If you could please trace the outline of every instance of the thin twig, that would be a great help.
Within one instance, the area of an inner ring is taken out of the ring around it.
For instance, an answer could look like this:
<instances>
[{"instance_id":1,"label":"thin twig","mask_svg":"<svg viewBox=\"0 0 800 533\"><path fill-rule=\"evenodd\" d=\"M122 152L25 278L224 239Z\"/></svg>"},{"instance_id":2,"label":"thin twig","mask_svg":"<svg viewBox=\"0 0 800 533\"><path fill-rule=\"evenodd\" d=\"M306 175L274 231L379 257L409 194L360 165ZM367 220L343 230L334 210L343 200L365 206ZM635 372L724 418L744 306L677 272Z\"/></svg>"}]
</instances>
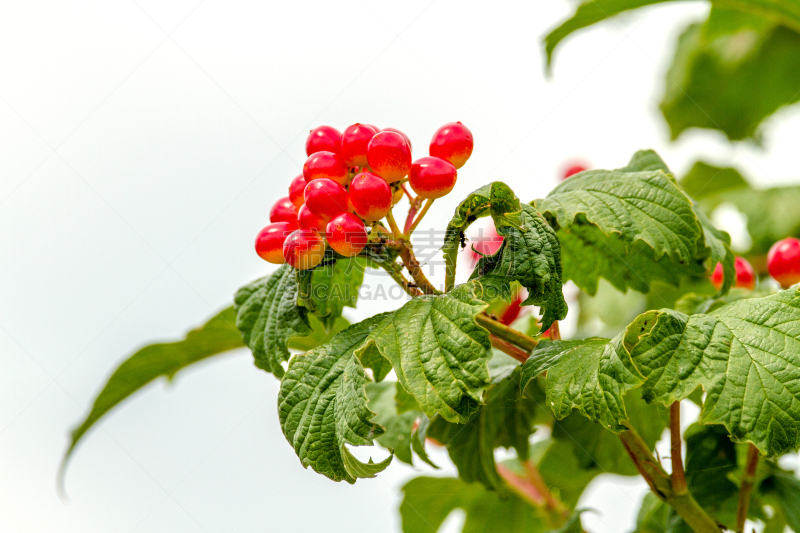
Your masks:
<instances>
[{"instance_id":1,"label":"thin twig","mask_svg":"<svg viewBox=\"0 0 800 533\"><path fill-rule=\"evenodd\" d=\"M410 205L404 227L404 234L408 234L413 223L416 215L423 200L423 199L419 197L411 198L409 195L410 201Z\"/></svg>"},{"instance_id":2,"label":"thin twig","mask_svg":"<svg viewBox=\"0 0 800 533\"><path fill-rule=\"evenodd\" d=\"M523 350L507 341L502 339L495 335L490 334L490 340L493 347L503 352L512 357L521 363L523 363L530 357L530 353Z\"/></svg>"},{"instance_id":3,"label":"thin twig","mask_svg":"<svg viewBox=\"0 0 800 533\"><path fill-rule=\"evenodd\" d=\"M739 532L743 532L745 522L747 518L748 511L751 495L754 485L759 456L758 450L753 444L749 444L748 450L747 461L744 474L741 482L737 512L736 527L735 531Z\"/></svg>"},{"instance_id":4,"label":"thin twig","mask_svg":"<svg viewBox=\"0 0 800 533\"><path fill-rule=\"evenodd\" d=\"M433 203L435 199L427 199L423 207L410 227L405 233L408 237L417 227Z\"/></svg>"},{"instance_id":5,"label":"thin twig","mask_svg":"<svg viewBox=\"0 0 800 533\"><path fill-rule=\"evenodd\" d=\"M398 239L401 235L399 228L394 218L393 214L390 210L386 216L386 218L392 231L394 238Z\"/></svg>"}]
</instances>

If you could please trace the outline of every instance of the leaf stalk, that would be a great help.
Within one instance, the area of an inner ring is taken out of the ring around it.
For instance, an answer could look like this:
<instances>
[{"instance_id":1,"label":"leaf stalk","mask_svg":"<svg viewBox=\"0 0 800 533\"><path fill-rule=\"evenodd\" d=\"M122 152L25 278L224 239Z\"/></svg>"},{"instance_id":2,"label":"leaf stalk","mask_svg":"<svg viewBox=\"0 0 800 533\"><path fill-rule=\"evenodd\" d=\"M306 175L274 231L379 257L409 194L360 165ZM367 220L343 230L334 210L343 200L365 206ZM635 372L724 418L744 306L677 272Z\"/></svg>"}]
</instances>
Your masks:
<instances>
[{"instance_id":1,"label":"leaf stalk","mask_svg":"<svg viewBox=\"0 0 800 533\"><path fill-rule=\"evenodd\" d=\"M739 532L743 532L745 522L747 518L750 499L754 486L756 473L759 457L759 453L757 448L753 444L749 444L747 458L744 475L741 482L739 496L737 511L736 527L735 531Z\"/></svg>"}]
</instances>

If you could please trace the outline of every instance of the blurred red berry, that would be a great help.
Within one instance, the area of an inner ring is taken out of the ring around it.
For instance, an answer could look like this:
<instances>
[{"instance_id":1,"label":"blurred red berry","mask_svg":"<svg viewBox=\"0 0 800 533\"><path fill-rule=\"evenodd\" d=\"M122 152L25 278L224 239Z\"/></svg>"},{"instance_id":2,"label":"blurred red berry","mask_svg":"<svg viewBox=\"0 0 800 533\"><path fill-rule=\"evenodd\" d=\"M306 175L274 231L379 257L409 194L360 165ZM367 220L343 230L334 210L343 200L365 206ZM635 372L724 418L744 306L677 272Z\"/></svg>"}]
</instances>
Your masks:
<instances>
[{"instance_id":1,"label":"blurred red berry","mask_svg":"<svg viewBox=\"0 0 800 533\"><path fill-rule=\"evenodd\" d=\"M767 260L767 265L769 273L784 289L790 286L800 282L800 240L793 237L788 237L777 242L772 246L768 253Z\"/></svg>"},{"instance_id":2,"label":"blurred red berry","mask_svg":"<svg viewBox=\"0 0 800 533\"><path fill-rule=\"evenodd\" d=\"M735 278L734 287L754 290L756 283L756 274L751 264L746 259L737 256L735 259ZM712 284L719 290L722 286L724 279L724 271L721 263L718 262L711 277Z\"/></svg>"},{"instance_id":3,"label":"blurred red berry","mask_svg":"<svg viewBox=\"0 0 800 533\"><path fill-rule=\"evenodd\" d=\"M562 181L574 175L584 171L589 170L588 165L582 164L572 164L564 170L562 177Z\"/></svg>"},{"instance_id":4,"label":"blurred red berry","mask_svg":"<svg viewBox=\"0 0 800 533\"><path fill-rule=\"evenodd\" d=\"M292 181L289 187L289 199L298 210L304 203L304 198L303 194L307 182L302 174L298 174Z\"/></svg>"}]
</instances>

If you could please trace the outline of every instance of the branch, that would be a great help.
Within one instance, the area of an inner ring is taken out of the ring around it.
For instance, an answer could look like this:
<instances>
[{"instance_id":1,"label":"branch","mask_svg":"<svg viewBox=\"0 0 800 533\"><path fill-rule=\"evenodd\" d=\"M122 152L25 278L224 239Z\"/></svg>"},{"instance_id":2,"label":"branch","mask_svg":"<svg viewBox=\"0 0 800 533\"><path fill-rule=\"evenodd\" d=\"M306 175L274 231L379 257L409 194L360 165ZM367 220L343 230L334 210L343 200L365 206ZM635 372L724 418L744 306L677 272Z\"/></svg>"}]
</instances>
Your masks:
<instances>
[{"instance_id":1,"label":"branch","mask_svg":"<svg viewBox=\"0 0 800 533\"><path fill-rule=\"evenodd\" d=\"M421 295L422 293L419 289L412 285L402 273L402 267L394 262L389 263L378 263L392 278L395 282L403 288L406 293L413 297Z\"/></svg>"},{"instance_id":2,"label":"branch","mask_svg":"<svg viewBox=\"0 0 800 533\"><path fill-rule=\"evenodd\" d=\"M554 496L542 478L534 464L529 460L523 463L525 468L526 476L521 476L503 464L497 464L497 472L506 482L512 490L535 507L540 510L549 528L556 529L563 525L568 517L569 510L559 499Z\"/></svg>"},{"instance_id":3,"label":"branch","mask_svg":"<svg viewBox=\"0 0 800 533\"><path fill-rule=\"evenodd\" d=\"M512 357L521 363L523 363L530 357L530 353L525 351L518 347L494 335L490 334L490 339L493 347L503 352Z\"/></svg>"},{"instance_id":4,"label":"branch","mask_svg":"<svg viewBox=\"0 0 800 533\"><path fill-rule=\"evenodd\" d=\"M488 316L485 312L476 316L476 322L487 330L492 334L509 343L521 348L529 354L531 353L538 343L537 340Z\"/></svg>"},{"instance_id":5,"label":"branch","mask_svg":"<svg viewBox=\"0 0 800 533\"><path fill-rule=\"evenodd\" d=\"M396 238L400 237L401 234L393 215L392 211L389 211L386 216L386 218L392 231L394 237Z\"/></svg>"},{"instance_id":6,"label":"branch","mask_svg":"<svg viewBox=\"0 0 800 533\"><path fill-rule=\"evenodd\" d=\"M688 491L685 478L685 474L682 459L682 445L680 429L680 401L675 401L670 406L670 427L672 472L671 477L672 489L677 494L682 494Z\"/></svg>"},{"instance_id":7,"label":"branch","mask_svg":"<svg viewBox=\"0 0 800 533\"><path fill-rule=\"evenodd\" d=\"M401 259L417 285L425 294L442 294L427 278L424 274L417 259L414 255L409 243L400 240L400 246L399 250Z\"/></svg>"},{"instance_id":8,"label":"branch","mask_svg":"<svg viewBox=\"0 0 800 533\"><path fill-rule=\"evenodd\" d=\"M757 465L759 458L759 453L756 447L750 443L748 450L747 461L744 474L741 482L740 489L737 512L736 527L735 531L739 532L743 532L745 522L747 517L750 499L754 485Z\"/></svg>"},{"instance_id":9,"label":"branch","mask_svg":"<svg viewBox=\"0 0 800 533\"><path fill-rule=\"evenodd\" d=\"M688 490L680 494L675 491L670 477L656 460L648 446L631 426L629 430L621 432L619 436L632 461L654 494L672 507L681 518L697 533L720 533L720 527L699 505Z\"/></svg>"}]
</instances>

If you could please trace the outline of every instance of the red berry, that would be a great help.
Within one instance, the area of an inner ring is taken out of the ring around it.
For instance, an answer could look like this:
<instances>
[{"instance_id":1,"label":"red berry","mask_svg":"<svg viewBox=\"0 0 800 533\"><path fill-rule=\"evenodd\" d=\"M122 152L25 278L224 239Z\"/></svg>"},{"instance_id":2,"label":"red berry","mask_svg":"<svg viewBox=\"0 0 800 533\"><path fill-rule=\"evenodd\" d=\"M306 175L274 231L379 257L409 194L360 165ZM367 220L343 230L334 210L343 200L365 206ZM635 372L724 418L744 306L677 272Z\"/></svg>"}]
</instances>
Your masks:
<instances>
[{"instance_id":1,"label":"red berry","mask_svg":"<svg viewBox=\"0 0 800 533\"><path fill-rule=\"evenodd\" d=\"M323 125L311 130L306 140L306 152L307 156L320 151L326 151L338 153L340 148L341 133L333 127Z\"/></svg>"},{"instance_id":2,"label":"red berry","mask_svg":"<svg viewBox=\"0 0 800 533\"><path fill-rule=\"evenodd\" d=\"M303 195L305 187L307 183L303 175L299 173L292 181L289 187L289 199L298 210L304 203L304 197Z\"/></svg>"},{"instance_id":3,"label":"red berry","mask_svg":"<svg viewBox=\"0 0 800 533\"><path fill-rule=\"evenodd\" d=\"M348 210L348 193L341 185L330 179L323 178L316 179L307 184L304 193L305 204L311 213L328 220Z\"/></svg>"},{"instance_id":4,"label":"red berry","mask_svg":"<svg viewBox=\"0 0 800 533\"><path fill-rule=\"evenodd\" d=\"M308 157L303 168L303 176L307 182L311 182L312 180L326 178L335 181L340 184L344 185L347 179L348 174L348 170L341 158L337 154L327 151L322 151L315 153Z\"/></svg>"},{"instance_id":5,"label":"red berry","mask_svg":"<svg viewBox=\"0 0 800 533\"><path fill-rule=\"evenodd\" d=\"M506 325L510 325L520 316L522 309L521 305L523 300L522 296L517 296L503 311L499 318L500 322Z\"/></svg>"},{"instance_id":6,"label":"red berry","mask_svg":"<svg viewBox=\"0 0 800 533\"><path fill-rule=\"evenodd\" d=\"M377 221L382 219L391 210L393 194L389 185L384 179L374 174L367 172L362 172L354 177L349 186L349 195L350 201L355 211L360 217L369 221Z\"/></svg>"},{"instance_id":7,"label":"red berry","mask_svg":"<svg viewBox=\"0 0 800 533\"><path fill-rule=\"evenodd\" d=\"M410 149L413 151L413 147L410 139L405 133L398 129L391 127L387 127L380 131L388 131L398 133L402 135L408 144Z\"/></svg>"},{"instance_id":8,"label":"red berry","mask_svg":"<svg viewBox=\"0 0 800 533\"><path fill-rule=\"evenodd\" d=\"M299 229L291 233L286 239L283 246L283 254L285 261L298 270L306 270L314 267L320 263L324 257L325 247L325 242L319 233L313 230Z\"/></svg>"},{"instance_id":9,"label":"red berry","mask_svg":"<svg viewBox=\"0 0 800 533\"><path fill-rule=\"evenodd\" d=\"M288 197L283 197L276 202L272 207L269 214L270 222L287 222L296 227L297 227L297 209Z\"/></svg>"},{"instance_id":10,"label":"red berry","mask_svg":"<svg viewBox=\"0 0 800 533\"><path fill-rule=\"evenodd\" d=\"M564 180L574 175L589 169L589 166L587 165L577 163L569 166L565 169L562 178Z\"/></svg>"},{"instance_id":11,"label":"red berry","mask_svg":"<svg viewBox=\"0 0 800 533\"><path fill-rule=\"evenodd\" d=\"M400 180L408 174L411 166L411 149L402 134L390 131L382 131L373 136L368 145L367 156L369 165L374 173L385 179L389 183Z\"/></svg>"},{"instance_id":12,"label":"red berry","mask_svg":"<svg viewBox=\"0 0 800 533\"><path fill-rule=\"evenodd\" d=\"M437 157L423 157L414 162L409 173L409 183L412 189L422 198L434 199L439 198L447 194L454 188L457 177L457 172L455 166L448 162Z\"/></svg>"},{"instance_id":13,"label":"red berry","mask_svg":"<svg viewBox=\"0 0 800 533\"><path fill-rule=\"evenodd\" d=\"M736 277L734 285L735 287L753 290L756 284L756 276L752 265L745 259L741 257L735 257L735 275ZM721 289L724 279L724 271L721 263L717 263L714 271L711 277L711 281L715 288Z\"/></svg>"},{"instance_id":14,"label":"red berry","mask_svg":"<svg viewBox=\"0 0 800 533\"><path fill-rule=\"evenodd\" d=\"M286 222L278 222L267 225L259 232L255 241L255 248L258 255L266 261L275 264L283 264L285 261L283 254L283 247L286 237L296 229L295 227Z\"/></svg>"},{"instance_id":15,"label":"red berry","mask_svg":"<svg viewBox=\"0 0 800 533\"><path fill-rule=\"evenodd\" d=\"M328 223L326 231L326 238L331 248L343 256L355 256L367 245L368 237L365 225L360 218L351 213L342 213L334 218Z\"/></svg>"},{"instance_id":16,"label":"red berry","mask_svg":"<svg viewBox=\"0 0 800 533\"><path fill-rule=\"evenodd\" d=\"M470 130L460 122L446 124L438 129L434 134L430 144L429 151L430 156L441 158L449 162L457 168L461 168L470 157L474 146L474 142L472 134Z\"/></svg>"},{"instance_id":17,"label":"red berry","mask_svg":"<svg viewBox=\"0 0 800 533\"><path fill-rule=\"evenodd\" d=\"M342 134L341 141L341 148L339 153L343 161L348 167L361 166L365 166L368 164L367 157L367 147L371 139L379 130L373 126L364 124L357 123L346 128Z\"/></svg>"},{"instance_id":18,"label":"red berry","mask_svg":"<svg viewBox=\"0 0 800 533\"><path fill-rule=\"evenodd\" d=\"M783 289L800 282L800 240L792 237L789 237L775 243L768 252L767 261L768 270L771 276L778 281Z\"/></svg>"},{"instance_id":19,"label":"red berry","mask_svg":"<svg viewBox=\"0 0 800 533\"><path fill-rule=\"evenodd\" d=\"M298 222L300 229L312 229L318 231L324 231L328 220L311 212L305 204L298 209Z\"/></svg>"}]
</instances>

